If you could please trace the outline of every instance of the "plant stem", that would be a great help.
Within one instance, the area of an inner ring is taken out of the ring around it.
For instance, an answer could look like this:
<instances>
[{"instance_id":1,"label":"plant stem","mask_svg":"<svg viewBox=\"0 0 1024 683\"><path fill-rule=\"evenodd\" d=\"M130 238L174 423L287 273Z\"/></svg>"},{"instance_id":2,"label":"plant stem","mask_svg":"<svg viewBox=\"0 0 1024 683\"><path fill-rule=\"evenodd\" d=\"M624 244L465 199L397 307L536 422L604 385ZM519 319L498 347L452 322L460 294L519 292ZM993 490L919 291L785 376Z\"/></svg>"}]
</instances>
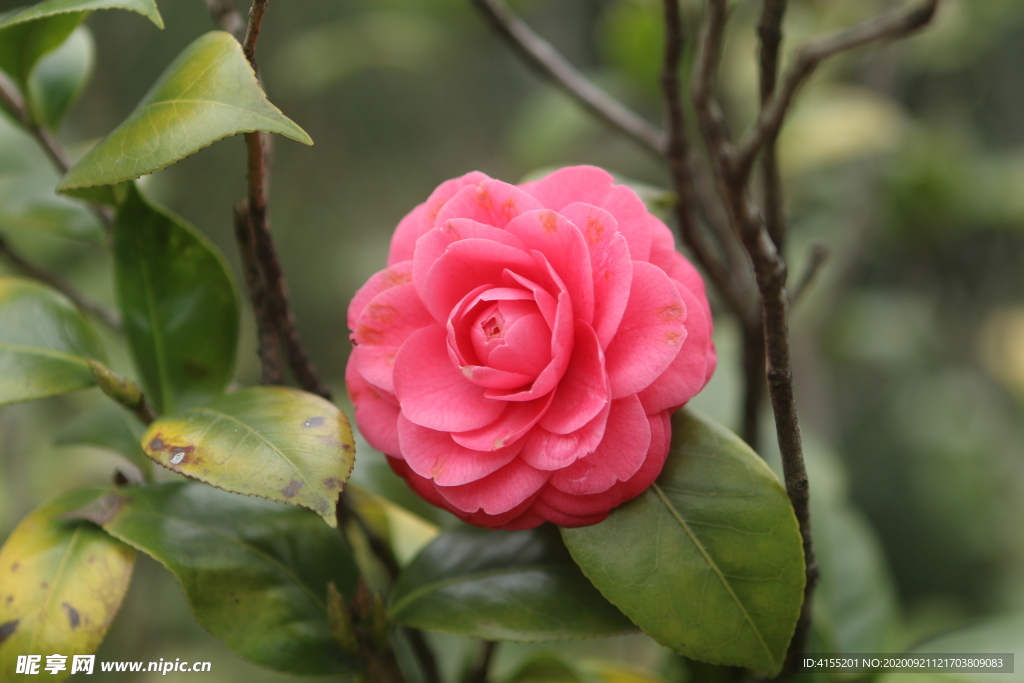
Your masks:
<instances>
[{"instance_id":1,"label":"plant stem","mask_svg":"<svg viewBox=\"0 0 1024 683\"><path fill-rule=\"evenodd\" d=\"M253 231L247 204L244 200L234 207L233 213L235 234L243 264L246 284L253 308L255 320L257 326L258 348L262 371L261 383L265 385L275 385L283 383L282 353L280 335L271 315L270 304L264 278L256 252Z\"/></svg>"},{"instance_id":2,"label":"plant stem","mask_svg":"<svg viewBox=\"0 0 1024 683\"><path fill-rule=\"evenodd\" d=\"M496 651L498 643L494 641L482 641L479 654L476 661L463 680L463 683L486 683L490 670L491 662Z\"/></svg>"},{"instance_id":3,"label":"plant stem","mask_svg":"<svg viewBox=\"0 0 1024 683\"><path fill-rule=\"evenodd\" d=\"M4 238L0 236L0 256L10 264L16 270L29 277L40 281L50 286L60 292L70 300L81 310L91 315L115 331L121 331L121 322L117 314L81 294L68 282L60 276L31 263L11 246Z\"/></svg>"}]
</instances>

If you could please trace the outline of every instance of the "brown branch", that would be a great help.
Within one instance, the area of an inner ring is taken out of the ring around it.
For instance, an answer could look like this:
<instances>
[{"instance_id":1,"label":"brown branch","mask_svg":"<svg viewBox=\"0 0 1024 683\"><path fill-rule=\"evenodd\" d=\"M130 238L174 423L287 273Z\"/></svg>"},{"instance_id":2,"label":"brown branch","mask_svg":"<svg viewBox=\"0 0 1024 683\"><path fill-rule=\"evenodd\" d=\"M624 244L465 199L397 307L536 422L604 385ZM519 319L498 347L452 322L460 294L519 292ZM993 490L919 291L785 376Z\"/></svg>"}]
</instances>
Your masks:
<instances>
[{"instance_id":1,"label":"brown branch","mask_svg":"<svg viewBox=\"0 0 1024 683\"><path fill-rule=\"evenodd\" d=\"M829 253L827 247L822 243L813 243L810 248L807 264L803 272L796 285L792 288L790 296L791 306L795 307L800 302L815 280L821 269L828 259Z\"/></svg>"},{"instance_id":2,"label":"brown branch","mask_svg":"<svg viewBox=\"0 0 1024 683\"><path fill-rule=\"evenodd\" d=\"M234 207L233 213L235 234L243 264L246 284L252 305L257 328L258 344L258 353L261 363L261 384L274 385L283 383L283 373L281 341L277 326L272 318L270 304L264 278L257 255L253 231L246 202L242 201Z\"/></svg>"},{"instance_id":3,"label":"brown branch","mask_svg":"<svg viewBox=\"0 0 1024 683\"><path fill-rule=\"evenodd\" d=\"M696 213L697 200L692 157L688 139L681 95L679 72L683 51L683 29L678 0L664 0L666 40L661 82L667 125L667 143L664 149L664 155L678 199L675 206L677 219L682 237L731 309L742 317L746 308L743 295L729 269L714 251L697 222Z\"/></svg>"},{"instance_id":4,"label":"brown branch","mask_svg":"<svg viewBox=\"0 0 1024 683\"><path fill-rule=\"evenodd\" d=\"M17 251L4 239L0 236L0 256L15 269L24 275L44 283L57 290L70 300L77 308L91 315L116 331L121 330L121 323L117 314L94 302L78 292L69 282L60 276L32 263Z\"/></svg>"},{"instance_id":5,"label":"brown branch","mask_svg":"<svg viewBox=\"0 0 1024 683\"><path fill-rule=\"evenodd\" d=\"M235 230L244 242L251 239L252 245L240 243L243 259L256 261L255 271L247 264L247 282L250 275L257 273L262 277L262 287L250 287L260 331L260 354L263 378L280 381L279 354L275 354L268 321L273 324L284 343L289 365L296 380L303 389L329 399L331 395L330 388L322 381L301 340L289 298L287 284L270 227L268 209L269 173L267 133L257 131L245 134L248 174L247 225L245 230ZM269 8L269 0L254 0L249 13L249 20L242 42L243 51L254 72L258 74L256 47L265 13ZM216 15L223 22L230 13L230 6L227 14ZM208 0L208 6L221 5ZM257 304L255 298L266 299ZM236 227L241 224L236 218Z\"/></svg>"},{"instance_id":6,"label":"brown branch","mask_svg":"<svg viewBox=\"0 0 1024 683\"><path fill-rule=\"evenodd\" d=\"M244 39L247 26L236 6L234 0L205 0L207 6L214 21L224 30L230 33L241 43Z\"/></svg>"},{"instance_id":7,"label":"brown branch","mask_svg":"<svg viewBox=\"0 0 1024 683\"><path fill-rule=\"evenodd\" d=\"M663 154L665 145L663 134L641 117L597 87L577 70L549 43L534 32L526 23L516 16L503 0L471 0L492 25L522 59L599 119L631 138L649 151L659 156Z\"/></svg>"},{"instance_id":8,"label":"brown branch","mask_svg":"<svg viewBox=\"0 0 1024 683\"><path fill-rule=\"evenodd\" d=\"M762 108L757 120L752 129L738 146L733 169L737 177L744 178L748 175L755 159L768 142L778 134L798 90L822 61L838 54L879 41L896 39L912 33L926 26L934 15L940 0L924 0L909 7L878 15L837 33L810 41L799 50L793 64L788 70L780 88Z\"/></svg>"},{"instance_id":9,"label":"brown branch","mask_svg":"<svg viewBox=\"0 0 1024 683\"><path fill-rule=\"evenodd\" d=\"M763 0L762 13L758 29L761 44L760 55L760 96L762 108L770 100L775 91L778 77L780 47L782 39L781 27L788 0ZM777 155L777 133L766 140L761 159L765 220L768 231L778 249L783 252L787 229L784 208L780 173Z\"/></svg>"}]
</instances>

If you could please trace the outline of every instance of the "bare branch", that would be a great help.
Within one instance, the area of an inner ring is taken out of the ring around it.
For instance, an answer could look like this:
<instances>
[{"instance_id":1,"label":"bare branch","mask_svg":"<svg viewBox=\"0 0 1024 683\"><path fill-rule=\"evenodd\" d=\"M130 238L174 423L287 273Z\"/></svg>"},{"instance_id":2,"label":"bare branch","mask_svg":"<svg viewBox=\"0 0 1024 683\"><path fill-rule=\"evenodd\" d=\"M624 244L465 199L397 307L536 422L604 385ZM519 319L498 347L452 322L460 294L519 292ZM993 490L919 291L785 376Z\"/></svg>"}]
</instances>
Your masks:
<instances>
[{"instance_id":1,"label":"bare branch","mask_svg":"<svg viewBox=\"0 0 1024 683\"><path fill-rule=\"evenodd\" d=\"M475 663L463 679L462 683L486 683L489 675L492 660L498 645L495 641L483 641L480 645L480 650Z\"/></svg>"},{"instance_id":2,"label":"bare branch","mask_svg":"<svg viewBox=\"0 0 1024 683\"><path fill-rule=\"evenodd\" d=\"M667 144L664 150L664 155L678 199L675 206L681 236L725 300L730 309L742 316L746 307L744 299L730 270L716 253L698 224L696 210L698 203L691 150L688 139L681 95L679 72L683 51L684 35L678 0L664 0L665 27L665 50L661 81L667 127Z\"/></svg>"},{"instance_id":3,"label":"bare branch","mask_svg":"<svg viewBox=\"0 0 1024 683\"><path fill-rule=\"evenodd\" d=\"M553 46L530 29L528 25L514 14L509 6L502 0L471 0L494 28L526 62L602 121L623 133L656 155L662 155L665 146L663 134L641 117L597 87L571 65Z\"/></svg>"},{"instance_id":4,"label":"bare branch","mask_svg":"<svg viewBox=\"0 0 1024 683\"><path fill-rule=\"evenodd\" d=\"M757 155L772 138L777 135L799 88L814 71L820 63L829 57L879 41L898 39L916 31L928 25L935 13L940 0L924 0L909 7L889 12L866 20L848 29L809 42L799 50L793 64L787 72L780 89L764 106L753 128L738 146L734 166L734 172L738 178L746 178Z\"/></svg>"},{"instance_id":5,"label":"bare branch","mask_svg":"<svg viewBox=\"0 0 1024 683\"><path fill-rule=\"evenodd\" d=\"M779 65L779 50L782 39L781 27L788 0L763 0L762 14L758 29L761 44L760 55L760 94L762 107L770 100L776 89ZM768 231L779 250L783 250L787 230L783 202L781 179L776 149L777 134L772 136L766 141L761 158L765 220Z\"/></svg>"},{"instance_id":6,"label":"bare branch","mask_svg":"<svg viewBox=\"0 0 1024 683\"><path fill-rule=\"evenodd\" d=\"M75 304L77 308L93 316L113 330L117 331L121 330L121 322L117 314L94 302L78 292L69 282L60 276L31 263L0 236L0 256L19 272L29 277L44 283L60 292Z\"/></svg>"},{"instance_id":7,"label":"bare branch","mask_svg":"<svg viewBox=\"0 0 1024 683\"><path fill-rule=\"evenodd\" d=\"M269 8L269 0L254 0L250 9L248 23L242 43L243 51L254 71L258 73L258 69L256 60L255 53L264 15Z\"/></svg>"},{"instance_id":8,"label":"bare branch","mask_svg":"<svg viewBox=\"0 0 1024 683\"><path fill-rule=\"evenodd\" d=\"M207 6L214 21L224 30L232 34L240 43L244 40L246 29L246 24L236 6L234 0L205 0Z\"/></svg>"},{"instance_id":9,"label":"bare branch","mask_svg":"<svg viewBox=\"0 0 1024 683\"><path fill-rule=\"evenodd\" d=\"M825 244L818 242L811 245L808 258L807 264L800 278L797 283L792 289L790 296L791 306L795 307L802 299L815 280L822 267L828 261L829 251Z\"/></svg>"},{"instance_id":10,"label":"bare branch","mask_svg":"<svg viewBox=\"0 0 1024 683\"><path fill-rule=\"evenodd\" d=\"M257 327L258 345L258 353L261 363L261 383L267 385L283 384L282 348L278 328L273 319L264 277L258 260L252 226L250 219L247 203L243 201L235 207L233 213L235 234L243 264L246 284L252 304Z\"/></svg>"},{"instance_id":11,"label":"bare branch","mask_svg":"<svg viewBox=\"0 0 1024 683\"><path fill-rule=\"evenodd\" d=\"M730 180L732 158L735 153L722 109L715 96L715 87L727 20L727 5L725 0L709 0L705 24L695 66L691 94L699 127L704 138L719 193L728 208L725 183ZM731 217L731 221L735 226L735 217Z\"/></svg>"}]
</instances>

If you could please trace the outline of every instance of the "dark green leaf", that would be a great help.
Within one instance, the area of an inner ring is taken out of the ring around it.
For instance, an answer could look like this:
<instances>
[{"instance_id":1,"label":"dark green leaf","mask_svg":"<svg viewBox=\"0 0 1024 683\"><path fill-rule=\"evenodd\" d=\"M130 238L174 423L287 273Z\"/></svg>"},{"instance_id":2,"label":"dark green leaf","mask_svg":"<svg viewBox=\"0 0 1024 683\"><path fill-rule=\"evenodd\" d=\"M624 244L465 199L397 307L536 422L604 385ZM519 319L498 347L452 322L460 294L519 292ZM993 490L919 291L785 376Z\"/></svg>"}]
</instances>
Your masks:
<instances>
[{"instance_id":1,"label":"dark green leaf","mask_svg":"<svg viewBox=\"0 0 1024 683\"><path fill-rule=\"evenodd\" d=\"M61 428L55 439L57 445L86 445L112 451L121 455L140 470L142 474L148 478L152 469L152 463L146 456L140 446L140 440L144 430L138 421L129 416L122 408L110 402L106 402L93 409L81 413Z\"/></svg>"},{"instance_id":2,"label":"dark green leaf","mask_svg":"<svg viewBox=\"0 0 1024 683\"><path fill-rule=\"evenodd\" d=\"M64 495L33 512L20 523L0 550L0 678L4 681L34 680L39 677L15 675L17 655L59 653L67 656L94 653L104 638L129 586L134 562L135 551L86 521L62 519L63 515L95 500L103 494L103 490L79 490ZM64 680L71 673L68 669L57 676L46 675L47 680Z\"/></svg>"},{"instance_id":3,"label":"dark green leaf","mask_svg":"<svg viewBox=\"0 0 1024 683\"><path fill-rule=\"evenodd\" d=\"M356 673L359 664L331 642L327 613L328 584L332 582L349 600L353 595L357 575L351 552L340 534L323 525L315 516L298 509L252 498L229 494L197 482L128 487L108 494L104 499L81 510L79 514L96 522L115 537L155 558L172 572L181 585L197 621L234 652L264 667L296 674L323 675Z\"/></svg>"},{"instance_id":4,"label":"dark green leaf","mask_svg":"<svg viewBox=\"0 0 1024 683\"><path fill-rule=\"evenodd\" d=\"M354 452L352 434L345 415L333 404L317 396L289 388L264 386L245 389L216 399L207 404L159 419L149 427L142 439L142 445L147 455L162 466L227 491L261 497L310 509L318 513L331 526L336 526L336 508L339 495L353 468Z\"/></svg>"},{"instance_id":5,"label":"dark green leaf","mask_svg":"<svg viewBox=\"0 0 1024 683\"><path fill-rule=\"evenodd\" d=\"M390 602L392 619L407 626L491 640L539 641L615 635L634 630L633 624L602 597L576 567L553 527L547 526L533 530L510 532L462 528L443 533L424 549L403 572L395 587Z\"/></svg>"},{"instance_id":6,"label":"dark green leaf","mask_svg":"<svg viewBox=\"0 0 1024 683\"><path fill-rule=\"evenodd\" d=\"M86 26L79 26L60 47L40 60L28 79L27 98L35 120L55 131L64 117L75 101L91 76L94 60L94 43L90 32Z\"/></svg>"},{"instance_id":7,"label":"dark green leaf","mask_svg":"<svg viewBox=\"0 0 1024 683\"><path fill-rule=\"evenodd\" d=\"M573 558L602 593L654 639L688 657L712 663L753 668L774 675L779 671L801 607L804 582L803 552L797 522L784 489L764 462L735 435L692 411L681 410L672 418L673 436L669 458L660 477L649 490L613 511L602 524L561 530Z\"/></svg>"},{"instance_id":8,"label":"dark green leaf","mask_svg":"<svg viewBox=\"0 0 1024 683\"><path fill-rule=\"evenodd\" d=\"M49 288L21 278L0 277L0 405L54 395L92 386L93 378L86 362L87 357L105 360L105 354L94 331L69 301Z\"/></svg>"},{"instance_id":9,"label":"dark green leaf","mask_svg":"<svg viewBox=\"0 0 1024 683\"><path fill-rule=\"evenodd\" d=\"M240 45L229 33L215 31L198 38L172 63L131 115L66 174L58 187L58 191L120 182L159 170L219 140L242 132L263 131L278 133L309 145L313 143L307 134L268 101L243 53Z\"/></svg>"},{"instance_id":10,"label":"dark green leaf","mask_svg":"<svg viewBox=\"0 0 1024 683\"><path fill-rule=\"evenodd\" d=\"M214 246L193 228L150 202L131 183L127 188L127 195L118 212L114 229L115 282L127 340L148 398L157 412L162 413L201 403L222 392L233 375L239 327L239 300L228 269Z\"/></svg>"}]
</instances>

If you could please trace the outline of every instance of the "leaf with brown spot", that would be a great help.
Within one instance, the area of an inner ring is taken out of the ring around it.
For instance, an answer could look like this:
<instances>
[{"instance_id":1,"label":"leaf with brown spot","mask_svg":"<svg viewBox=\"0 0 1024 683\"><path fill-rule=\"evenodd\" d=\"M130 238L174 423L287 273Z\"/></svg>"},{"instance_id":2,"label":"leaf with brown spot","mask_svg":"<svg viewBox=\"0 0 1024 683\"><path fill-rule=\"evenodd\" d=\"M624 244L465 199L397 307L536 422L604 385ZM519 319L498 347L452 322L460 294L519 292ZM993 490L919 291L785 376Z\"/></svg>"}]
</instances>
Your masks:
<instances>
[{"instance_id":1,"label":"leaf with brown spot","mask_svg":"<svg viewBox=\"0 0 1024 683\"><path fill-rule=\"evenodd\" d=\"M34 653L93 654L106 634L128 588L134 563L135 551L88 521L66 518L68 513L94 501L106 491L99 489L83 489L66 494L36 510L20 523L0 550L0 582L6 595L0 606L0 681L15 680L16 656ZM47 680L64 680L71 672L65 671L56 677L47 676Z\"/></svg>"},{"instance_id":2,"label":"leaf with brown spot","mask_svg":"<svg viewBox=\"0 0 1024 683\"><path fill-rule=\"evenodd\" d=\"M207 404L156 420L142 437L141 444L147 455L161 466L227 491L261 497L310 509L316 512L332 527L336 526L336 509L339 492L348 480L354 463L354 441L347 419L337 407L320 397L291 388L263 386L246 389L215 399Z\"/></svg>"},{"instance_id":3,"label":"leaf with brown spot","mask_svg":"<svg viewBox=\"0 0 1024 683\"><path fill-rule=\"evenodd\" d=\"M326 590L331 582L349 599L353 598L358 572L352 552L343 535L326 527L308 511L259 499L233 495L196 482L133 486L107 494L117 500L105 509L117 509L102 525L107 532L156 559L178 579L197 621L231 650L258 665L294 674L316 676L357 674L361 667L360 661L340 651L331 641Z\"/></svg>"}]
</instances>

